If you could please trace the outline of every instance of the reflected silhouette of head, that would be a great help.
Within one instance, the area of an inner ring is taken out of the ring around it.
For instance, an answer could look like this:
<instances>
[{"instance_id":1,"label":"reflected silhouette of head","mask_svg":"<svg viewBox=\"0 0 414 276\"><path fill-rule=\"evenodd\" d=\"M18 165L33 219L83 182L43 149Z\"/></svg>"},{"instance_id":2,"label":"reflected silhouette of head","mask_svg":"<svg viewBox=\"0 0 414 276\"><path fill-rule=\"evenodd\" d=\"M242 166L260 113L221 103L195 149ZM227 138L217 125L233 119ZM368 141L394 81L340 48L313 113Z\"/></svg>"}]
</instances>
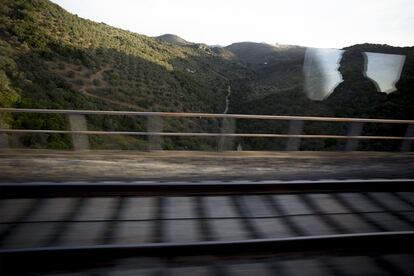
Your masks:
<instances>
[{"instance_id":1,"label":"reflected silhouette of head","mask_svg":"<svg viewBox=\"0 0 414 276\"><path fill-rule=\"evenodd\" d=\"M366 59L364 54L360 52L356 51L349 50L344 52L341 59L339 68L338 70L341 74L344 80L363 78L365 77L366 67Z\"/></svg>"}]
</instances>

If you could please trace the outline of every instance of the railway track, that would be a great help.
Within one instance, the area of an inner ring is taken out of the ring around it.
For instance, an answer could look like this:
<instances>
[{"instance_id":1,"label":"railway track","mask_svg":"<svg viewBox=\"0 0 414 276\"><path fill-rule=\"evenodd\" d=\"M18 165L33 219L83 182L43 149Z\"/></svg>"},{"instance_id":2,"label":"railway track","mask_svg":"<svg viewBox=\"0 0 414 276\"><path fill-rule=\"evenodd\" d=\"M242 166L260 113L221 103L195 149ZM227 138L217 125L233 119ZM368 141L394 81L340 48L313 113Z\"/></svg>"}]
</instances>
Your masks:
<instances>
[{"instance_id":1,"label":"railway track","mask_svg":"<svg viewBox=\"0 0 414 276\"><path fill-rule=\"evenodd\" d=\"M355 275L347 270L359 268L384 274L408 274L413 263L414 250L411 245L414 240L414 196L412 180L330 181L303 181L283 182L273 181L251 182L222 182L218 181L162 183L137 182L73 183L0 183L0 247L1 269L8 274L19 274L42 273L49 275L66 271L103 275L128 271L133 275L163 273L176 275L174 271L185 271L181 275L240 275L237 267L263 275L274 275L276 270L283 275L294 275L295 263L306 263L310 266L307 272L320 270L324 273L311 275Z\"/></svg>"}]
</instances>

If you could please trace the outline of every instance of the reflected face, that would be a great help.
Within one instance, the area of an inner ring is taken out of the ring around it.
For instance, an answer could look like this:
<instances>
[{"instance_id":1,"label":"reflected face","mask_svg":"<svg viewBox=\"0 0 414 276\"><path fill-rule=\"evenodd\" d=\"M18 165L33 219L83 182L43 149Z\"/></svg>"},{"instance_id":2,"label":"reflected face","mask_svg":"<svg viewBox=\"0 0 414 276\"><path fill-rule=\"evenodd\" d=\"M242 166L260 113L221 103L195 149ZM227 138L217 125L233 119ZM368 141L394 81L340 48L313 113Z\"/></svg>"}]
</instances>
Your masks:
<instances>
[{"instance_id":1,"label":"reflected face","mask_svg":"<svg viewBox=\"0 0 414 276\"><path fill-rule=\"evenodd\" d=\"M308 98L317 101L322 100L329 96L342 81L347 81L347 83L356 82L363 80L369 80L375 85L378 92L390 93L397 90L396 85L400 80L406 57L402 55L380 53L348 51L344 50L307 48L303 67L304 79L304 89Z\"/></svg>"},{"instance_id":2,"label":"reflected face","mask_svg":"<svg viewBox=\"0 0 414 276\"><path fill-rule=\"evenodd\" d=\"M342 57L338 70L341 74L344 80L351 78L359 78L364 77L365 69L365 60L363 54L361 53L345 52Z\"/></svg>"}]
</instances>

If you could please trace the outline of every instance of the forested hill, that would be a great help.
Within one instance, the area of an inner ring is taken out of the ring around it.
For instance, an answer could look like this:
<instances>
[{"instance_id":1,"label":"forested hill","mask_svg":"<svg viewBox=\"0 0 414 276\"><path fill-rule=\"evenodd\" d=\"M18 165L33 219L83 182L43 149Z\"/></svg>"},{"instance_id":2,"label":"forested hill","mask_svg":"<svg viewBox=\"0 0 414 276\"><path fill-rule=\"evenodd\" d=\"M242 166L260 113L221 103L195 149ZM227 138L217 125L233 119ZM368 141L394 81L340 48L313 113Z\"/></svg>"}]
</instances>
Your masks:
<instances>
[{"instance_id":1,"label":"forested hill","mask_svg":"<svg viewBox=\"0 0 414 276\"><path fill-rule=\"evenodd\" d=\"M59 108L162 111L224 112L228 87L232 79L245 78L247 69L232 59L232 55L223 49L213 50L203 44L179 45L161 42L157 39L111 27L103 23L96 23L68 13L57 5L45 0L2 0L0 7L0 106L10 106L32 108ZM52 121L22 115L8 122L16 127L65 128L65 118L56 118ZM134 121L124 122L113 120L100 121L92 117L89 121L93 128L119 129L143 127ZM182 128L188 127L183 123L174 123L171 127ZM49 143L51 147L61 147L60 138L57 144Z\"/></svg>"},{"instance_id":2,"label":"forested hill","mask_svg":"<svg viewBox=\"0 0 414 276\"><path fill-rule=\"evenodd\" d=\"M346 106L335 106L327 102L315 102L307 99L303 91L303 61L306 48L296 46L270 45L259 43L236 43L223 48L188 42L175 35L166 35L154 38L130 32L81 18L46 0L2 0L0 7L0 107L115 110L207 112L221 113L226 110L226 98L231 87L229 112L234 113L342 116L350 116ZM410 93L413 86L413 66L414 48L399 48L381 45L362 44L350 47L359 51L367 51L402 54L407 57L401 79L397 84L399 91L391 94L372 108L360 106L354 109L354 115L369 117L413 118L414 93ZM0 118L0 124L15 128L48 129L68 129L67 118L60 116L19 114ZM141 131L145 129L145 121L136 118L88 116L88 128L98 130ZM66 135L14 135L12 143L16 146L59 148L70 148L70 138ZM219 131L220 122L212 120L166 120L163 128L168 131ZM142 149L146 147L146 139L130 137L90 137L91 142L94 148L125 148ZM164 141L164 148L185 149L215 149L216 139L169 138ZM285 131L272 126L263 126L257 123L239 122L239 131ZM265 141L249 142L241 141L246 148L274 148L274 144ZM330 146L324 142L318 147L325 148Z\"/></svg>"},{"instance_id":3,"label":"forested hill","mask_svg":"<svg viewBox=\"0 0 414 276\"><path fill-rule=\"evenodd\" d=\"M168 43L181 45L185 45L194 44L190 42L189 42L178 36L173 34L165 34L160 36L154 37L157 39L161 41L167 42Z\"/></svg>"},{"instance_id":4,"label":"forested hill","mask_svg":"<svg viewBox=\"0 0 414 276\"><path fill-rule=\"evenodd\" d=\"M14 97L8 97L1 101L2 105L20 102L23 106L58 108L100 108L103 102L115 108L115 102L119 102L118 108L131 108L139 110L176 111L194 111L221 112L224 108L224 100L228 79L238 77L238 69L229 70L234 64L209 48L198 45L193 45L186 47L163 43L156 39L122 30L80 18L65 11L57 5L45 0L4 0L1 6L1 23L0 27L2 64L1 77L9 83L8 88L14 92Z\"/></svg>"}]
</instances>

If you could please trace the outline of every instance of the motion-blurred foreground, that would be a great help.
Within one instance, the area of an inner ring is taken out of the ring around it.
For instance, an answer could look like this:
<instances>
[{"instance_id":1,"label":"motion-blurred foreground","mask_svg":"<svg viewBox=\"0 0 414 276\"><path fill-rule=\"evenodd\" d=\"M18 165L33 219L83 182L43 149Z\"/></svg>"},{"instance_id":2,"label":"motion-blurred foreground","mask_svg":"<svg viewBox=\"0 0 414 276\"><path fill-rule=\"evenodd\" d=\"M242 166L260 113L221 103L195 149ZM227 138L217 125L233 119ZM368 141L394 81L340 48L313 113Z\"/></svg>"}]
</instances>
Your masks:
<instances>
[{"instance_id":1,"label":"motion-blurred foreground","mask_svg":"<svg viewBox=\"0 0 414 276\"><path fill-rule=\"evenodd\" d=\"M338 181L332 180L307 182L249 181L199 181L156 182L146 181L124 182L50 182L1 184L1 259L3 275L86 275L153 275L160 272L169 275L244 275L250 273L292 275L387 275L410 275L413 268L412 244L413 240L414 194L411 180Z\"/></svg>"},{"instance_id":2,"label":"motion-blurred foreground","mask_svg":"<svg viewBox=\"0 0 414 276\"><path fill-rule=\"evenodd\" d=\"M362 155L357 152L239 152L214 153L192 152L149 152L97 151L67 152L36 150L3 150L0 155L0 165L2 180L0 187L0 253L2 274L7 275L155 275L247 275L253 273L264 275L410 275L413 268L414 253L410 245L414 240L414 208L413 171L414 156L410 153L385 153L373 152Z\"/></svg>"}]
</instances>

